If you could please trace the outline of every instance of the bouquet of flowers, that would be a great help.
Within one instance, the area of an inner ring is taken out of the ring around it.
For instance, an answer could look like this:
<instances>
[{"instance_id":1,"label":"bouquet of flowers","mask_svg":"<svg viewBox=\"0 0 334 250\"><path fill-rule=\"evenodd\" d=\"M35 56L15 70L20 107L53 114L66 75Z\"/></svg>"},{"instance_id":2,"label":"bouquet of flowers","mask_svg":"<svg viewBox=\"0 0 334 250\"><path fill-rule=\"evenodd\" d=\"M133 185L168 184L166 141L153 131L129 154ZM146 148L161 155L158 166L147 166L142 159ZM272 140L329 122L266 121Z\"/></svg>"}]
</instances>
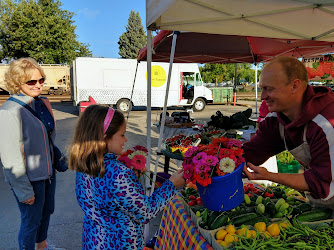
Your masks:
<instances>
[{"instance_id":1,"label":"bouquet of flowers","mask_svg":"<svg viewBox=\"0 0 334 250\"><path fill-rule=\"evenodd\" d=\"M200 144L196 147L192 147L188 149L185 153L184 161L182 165L184 170L184 178L190 180L193 184L197 183L203 186L206 186L211 183L212 177L217 176L221 176L233 172L235 168L245 161L243 157L243 151L241 148L242 144L240 140L223 137L219 138L212 138L211 144L207 145Z\"/></svg>"},{"instance_id":2,"label":"bouquet of flowers","mask_svg":"<svg viewBox=\"0 0 334 250\"><path fill-rule=\"evenodd\" d=\"M146 158L148 155L148 151L145 147L138 145L132 148L134 149L129 149L119 156L118 160L123 163L127 167L134 170L140 170L138 171L143 172L147 171L146 164Z\"/></svg>"}]
</instances>

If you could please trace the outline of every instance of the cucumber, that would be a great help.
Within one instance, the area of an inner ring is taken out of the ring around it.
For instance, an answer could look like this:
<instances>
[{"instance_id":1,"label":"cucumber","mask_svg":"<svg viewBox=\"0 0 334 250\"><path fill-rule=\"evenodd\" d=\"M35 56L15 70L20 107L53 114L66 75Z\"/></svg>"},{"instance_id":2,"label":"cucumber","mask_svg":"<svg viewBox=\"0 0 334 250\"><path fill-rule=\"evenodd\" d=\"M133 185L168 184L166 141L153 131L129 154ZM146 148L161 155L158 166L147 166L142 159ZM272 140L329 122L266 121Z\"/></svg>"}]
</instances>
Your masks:
<instances>
[{"instance_id":1,"label":"cucumber","mask_svg":"<svg viewBox=\"0 0 334 250\"><path fill-rule=\"evenodd\" d=\"M258 217L250 220L248 220L243 223L245 225L249 225L254 226L255 224L259 222L263 222L267 224L270 222L269 218L265 217Z\"/></svg>"},{"instance_id":2,"label":"cucumber","mask_svg":"<svg viewBox=\"0 0 334 250\"><path fill-rule=\"evenodd\" d=\"M207 221L207 225L210 226L214 221L221 213L221 212L220 212L213 211L209 212Z\"/></svg>"},{"instance_id":3,"label":"cucumber","mask_svg":"<svg viewBox=\"0 0 334 250\"><path fill-rule=\"evenodd\" d=\"M265 209L266 213L270 215L271 217L275 215L276 214L276 210L275 206L272 202L268 202Z\"/></svg>"},{"instance_id":4,"label":"cucumber","mask_svg":"<svg viewBox=\"0 0 334 250\"><path fill-rule=\"evenodd\" d=\"M213 230L226 225L228 221L228 216L223 213L217 217L211 225L209 225L209 229L212 230Z\"/></svg>"},{"instance_id":5,"label":"cucumber","mask_svg":"<svg viewBox=\"0 0 334 250\"><path fill-rule=\"evenodd\" d=\"M202 214L202 218L201 223L202 221L204 225L203 226L207 224L208 216L208 210L206 207Z\"/></svg>"},{"instance_id":6,"label":"cucumber","mask_svg":"<svg viewBox=\"0 0 334 250\"><path fill-rule=\"evenodd\" d=\"M307 203L302 203L297 206L295 207L301 210L300 211L303 213L304 212L311 211L312 209L312 208L311 204Z\"/></svg>"},{"instance_id":7,"label":"cucumber","mask_svg":"<svg viewBox=\"0 0 334 250\"><path fill-rule=\"evenodd\" d=\"M230 212L227 213L227 215L230 220L237 216L247 213L255 212L256 211L255 207L249 207L243 210L236 211Z\"/></svg>"},{"instance_id":8,"label":"cucumber","mask_svg":"<svg viewBox=\"0 0 334 250\"><path fill-rule=\"evenodd\" d=\"M330 209L323 209L317 208L319 209L314 209L310 211L305 212L297 216L296 219L301 222L312 222L324 220L331 219L333 211Z\"/></svg>"},{"instance_id":9,"label":"cucumber","mask_svg":"<svg viewBox=\"0 0 334 250\"><path fill-rule=\"evenodd\" d=\"M230 224L231 224L235 226L239 226L241 225L246 221L257 218L258 216L258 214L254 213L247 213L245 214L244 214L237 216L232 219L231 218Z\"/></svg>"}]
</instances>

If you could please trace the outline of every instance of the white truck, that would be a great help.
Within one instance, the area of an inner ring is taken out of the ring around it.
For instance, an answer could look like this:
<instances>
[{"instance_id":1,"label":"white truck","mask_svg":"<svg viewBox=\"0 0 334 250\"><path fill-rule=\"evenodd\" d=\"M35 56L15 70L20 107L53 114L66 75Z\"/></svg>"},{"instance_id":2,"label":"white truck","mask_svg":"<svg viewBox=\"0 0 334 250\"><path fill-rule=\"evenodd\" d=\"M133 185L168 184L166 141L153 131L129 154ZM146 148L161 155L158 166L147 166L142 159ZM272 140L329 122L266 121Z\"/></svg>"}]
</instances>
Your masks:
<instances>
[{"instance_id":1,"label":"white truck","mask_svg":"<svg viewBox=\"0 0 334 250\"><path fill-rule=\"evenodd\" d=\"M52 64L40 64L41 68L43 69L46 76L46 80L43 86L42 90L42 94L51 94L60 95L65 94L70 92L70 66L68 65ZM5 72L9 67L9 65L7 64L0 64L0 89L7 91L6 87L3 81Z\"/></svg>"},{"instance_id":2,"label":"white truck","mask_svg":"<svg viewBox=\"0 0 334 250\"><path fill-rule=\"evenodd\" d=\"M74 104L79 106L80 102L87 101L90 95L98 104L116 105L117 109L123 112L127 112L129 108L130 100L132 93L132 106L147 106L147 62L140 62L138 65L137 73L135 78L137 60L133 59L120 59L102 58L80 57L73 61L71 75L72 89L71 91ZM207 103L213 103L212 92L203 85L197 64L173 63L167 106L181 106L191 108L195 111L202 111ZM167 63L152 63L151 107L163 107L165 97L169 64Z\"/></svg>"}]
</instances>

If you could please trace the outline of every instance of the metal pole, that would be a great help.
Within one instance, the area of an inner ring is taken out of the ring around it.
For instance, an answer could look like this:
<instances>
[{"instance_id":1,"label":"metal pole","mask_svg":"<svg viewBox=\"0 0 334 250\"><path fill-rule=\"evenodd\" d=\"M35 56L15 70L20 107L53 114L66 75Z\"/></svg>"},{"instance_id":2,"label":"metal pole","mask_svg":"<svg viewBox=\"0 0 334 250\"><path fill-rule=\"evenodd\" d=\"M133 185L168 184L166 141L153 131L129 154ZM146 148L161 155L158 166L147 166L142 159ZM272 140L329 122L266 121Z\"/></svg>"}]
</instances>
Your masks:
<instances>
[{"instance_id":1,"label":"metal pole","mask_svg":"<svg viewBox=\"0 0 334 250\"><path fill-rule=\"evenodd\" d=\"M146 166L150 174L151 149L151 64L152 60L151 35L151 31L147 29L147 141L146 145L148 150L148 154L147 159ZM146 225L145 223L144 234L144 239L145 243L146 243L149 237L149 223L147 223ZM145 192L147 196L151 195L148 187L149 179L146 175L145 182Z\"/></svg>"},{"instance_id":2,"label":"metal pole","mask_svg":"<svg viewBox=\"0 0 334 250\"><path fill-rule=\"evenodd\" d=\"M164 105L163 109L163 113L161 121L159 138L158 143L158 147L157 152L160 152L161 148L162 139L164 128L166 116L167 106L169 90L170 86L171 76L175 51L177 36L177 34L179 33L174 31L173 36L171 52L170 57L169 68L168 73L166 90L165 97ZM156 161L153 179L154 183L156 179L157 167L157 163ZM151 194L153 193L155 185L152 186ZM157 157L157 162L159 159L159 157Z\"/></svg>"},{"instance_id":3,"label":"metal pole","mask_svg":"<svg viewBox=\"0 0 334 250\"><path fill-rule=\"evenodd\" d=\"M258 87L257 74L257 65L255 62L255 84L256 94L256 98L255 102L256 100L256 105L255 105L256 107L256 111L255 109L256 114L256 118L258 118L258 89L257 85Z\"/></svg>"}]
</instances>

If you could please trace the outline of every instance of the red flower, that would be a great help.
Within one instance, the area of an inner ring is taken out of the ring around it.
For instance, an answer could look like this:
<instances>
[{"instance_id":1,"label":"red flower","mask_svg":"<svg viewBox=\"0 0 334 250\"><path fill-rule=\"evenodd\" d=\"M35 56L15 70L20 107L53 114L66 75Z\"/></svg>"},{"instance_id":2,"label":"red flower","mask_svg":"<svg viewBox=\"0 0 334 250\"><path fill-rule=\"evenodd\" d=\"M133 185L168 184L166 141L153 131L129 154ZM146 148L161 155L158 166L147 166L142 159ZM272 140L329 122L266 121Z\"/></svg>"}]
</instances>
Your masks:
<instances>
[{"instance_id":1,"label":"red flower","mask_svg":"<svg viewBox=\"0 0 334 250\"><path fill-rule=\"evenodd\" d=\"M195 176L194 177L197 183L201 185L202 186L208 186L206 185L211 184L211 178L209 174L207 173L202 172L198 174L193 175Z\"/></svg>"},{"instance_id":2,"label":"red flower","mask_svg":"<svg viewBox=\"0 0 334 250\"><path fill-rule=\"evenodd\" d=\"M136 155L132 158L131 163L133 168L139 170L143 170L145 168L146 164L146 160L145 156L141 155Z\"/></svg>"}]
</instances>

